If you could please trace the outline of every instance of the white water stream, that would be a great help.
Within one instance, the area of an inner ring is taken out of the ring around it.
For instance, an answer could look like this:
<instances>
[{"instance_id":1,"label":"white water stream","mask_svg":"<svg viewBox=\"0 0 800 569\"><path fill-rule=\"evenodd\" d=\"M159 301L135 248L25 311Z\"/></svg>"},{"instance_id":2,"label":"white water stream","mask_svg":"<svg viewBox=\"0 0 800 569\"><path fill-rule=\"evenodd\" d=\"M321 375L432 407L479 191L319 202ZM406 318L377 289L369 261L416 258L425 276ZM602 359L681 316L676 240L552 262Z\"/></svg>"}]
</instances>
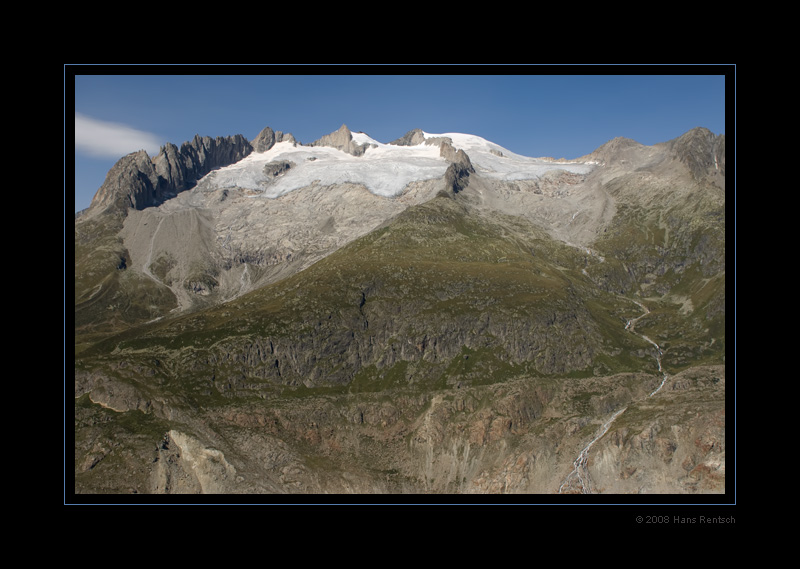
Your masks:
<instances>
[{"instance_id":1,"label":"white water stream","mask_svg":"<svg viewBox=\"0 0 800 569\"><path fill-rule=\"evenodd\" d=\"M565 488L570 488L575 480L582 493L587 494L593 493L587 464L589 451L593 445L605 435L613 423L628 407L623 407L612 415L603 425L598 433L583 449L573 463L573 469L564 480L559 488L558 493L562 493ZM650 312L648 308L636 300L628 299L637 304L643 310L643 314L626 322L625 329L636 334L657 348L655 358L657 362L659 371L663 377L662 382L648 397L652 397L661 390L669 376L663 371L661 359L663 352L659 346L648 337L635 331L635 324Z\"/></svg>"}]
</instances>

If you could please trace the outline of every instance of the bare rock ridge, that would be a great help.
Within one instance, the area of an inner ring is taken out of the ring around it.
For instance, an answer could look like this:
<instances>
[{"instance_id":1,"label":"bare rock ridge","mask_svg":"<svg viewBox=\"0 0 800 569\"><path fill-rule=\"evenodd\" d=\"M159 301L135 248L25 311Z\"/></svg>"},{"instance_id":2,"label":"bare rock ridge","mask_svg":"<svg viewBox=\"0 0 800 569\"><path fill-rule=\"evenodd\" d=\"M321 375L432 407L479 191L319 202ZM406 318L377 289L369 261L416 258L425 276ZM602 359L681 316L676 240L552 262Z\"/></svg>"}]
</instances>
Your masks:
<instances>
[{"instance_id":1,"label":"bare rock ridge","mask_svg":"<svg viewBox=\"0 0 800 569\"><path fill-rule=\"evenodd\" d=\"M725 135L715 135L706 128L696 128L673 140L665 143L678 160L685 164L695 179L699 179L709 176L714 176L717 172L724 177L725 171Z\"/></svg>"},{"instance_id":2,"label":"bare rock ridge","mask_svg":"<svg viewBox=\"0 0 800 569\"><path fill-rule=\"evenodd\" d=\"M424 132L420 129L416 128L408 132L403 136L389 143L390 144L400 146L415 146L421 144L432 145L436 146L445 143L452 145L452 139L444 136L432 137L426 138Z\"/></svg>"},{"instance_id":3,"label":"bare rock ridge","mask_svg":"<svg viewBox=\"0 0 800 569\"><path fill-rule=\"evenodd\" d=\"M122 157L109 171L103 184L94 197L89 209L95 211L111 210L124 217L129 209L140 210L159 205L180 193L192 188L198 180L213 170L233 164L254 152L267 152L278 142L290 142L296 145L300 143L290 134L265 127L251 143L241 135L214 138L196 135L190 142L185 142L178 148L175 144L169 143L162 147L158 155L151 159L143 149ZM414 145L422 143L441 146L441 156L452 163L446 174L446 185L456 193L465 187L470 173L474 172L470 159L463 150L456 150L448 137L425 138L421 129L415 129L390 144L403 145ZM309 146L326 146L335 148L356 156L362 156L371 145L356 143L347 125L342 125L338 130L312 142Z\"/></svg>"},{"instance_id":4,"label":"bare rock ridge","mask_svg":"<svg viewBox=\"0 0 800 569\"><path fill-rule=\"evenodd\" d=\"M404 136L393 141L388 144L400 146L414 146L425 142L424 132L420 129L413 129L405 134Z\"/></svg>"},{"instance_id":5,"label":"bare rock ridge","mask_svg":"<svg viewBox=\"0 0 800 569\"><path fill-rule=\"evenodd\" d=\"M705 181L725 189L725 134L716 135L706 128L696 127L675 139L650 146L646 146L634 140L623 137L617 137L602 145L590 154L577 159L581 161L594 161L606 166L629 169L650 170L669 167L677 162L687 169L691 177L696 181Z\"/></svg>"},{"instance_id":6,"label":"bare rock ridge","mask_svg":"<svg viewBox=\"0 0 800 569\"><path fill-rule=\"evenodd\" d=\"M475 172L475 170L468 155L461 149L456 150L449 141L442 141L440 144L440 155L451 163L445 174L445 179L446 187L456 193L460 192L467 186L469 175Z\"/></svg>"},{"instance_id":7,"label":"bare rock ridge","mask_svg":"<svg viewBox=\"0 0 800 569\"><path fill-rule=\"evenodd\" d=\"M312 142L310 146L326 146L335 148L356 156L361 156L371 146L368 144L358 144L353 140L352 133L347 126L343 124L338 130L322 137L316 141Z\"/></svg>"},{"instance_id":8,"label":"bare rock ridge","mask_svg":"<svg viewBox=\"0 0 800 569\"><path fill-rule=\"evenodd\" d=\"M143 149L120 159L109 172L104 183L93 198L90 210L98 211L110 209L124 216L128 209L140 210L158 205L195 185L199 179L215 169L233 164L253 152L266 152L279 142L299 143L292 135L265 127L251 143L241 135L213 138L196 135L192 141L184 142L180 148L170 142L162 147L158 155L151 159ZM715 183L724 183L725 165L725 135L715 135L707 129L698 127L675 139L657 146L666 146L670 154L685 165L695 179L709 178ZM475 172L469 158L463 150L456 150L447 137L426 138L421 129L414 129L389 144L404 146L423 144L440 145L442 156L452 163L446 174L446 185L456 193L466 187L468 175ZM608 162L649 165L650 149L633 140L617 137L583 158L604 163ZM356 143L348 127L343 124L338 130L312 142L309 146L326 146L335 148L356 156L362 156L371 145Z\"/></svg>"},{"instance_id":9,"label":"bare rock ridge","mask_svg":"<svg viewBox=\"0 0 800 569\"><path fill-rule=\"evenodd\" d=\"M451 138L445 137L432 137L426 139L422 129L413 129L400 138L388 143L399 146L415 146L420 144L439 145L440 149L440 156L444 158L451 163L445 174L445 187L454 193L458 193L467 186L469 175L476 172L468 155L461 149L457 149L453 146Z\"/></svg>"},{"instance_id":10,"label":"bare rock ridge","mask_svg":"<svg viewBox=\"0 0 800 569\"><path fill-rule=\"evenodd\" d=\"M290 142L296 145L298 143L295 139L292 134L279 131L274 131L267 125L252 142L253 151L259 153L266 152L272 148L276 143L283 142Z\"/></svg>"},{"instance_id":11,"label":"bare rock ridge","mask_svg":"<svg viewBox=\"0 0 800 569\"><path fill-rule=\"evenodd\" d=\"M93 198L90 209L98 211L110 209L124 216L128 209L141 210L145 208L158 205L184 191L193 187L199 179L213 170L239 161L253 152L253 146L241 135L213 138L196 135L192 141L183 143L179 149L173 144L169 143L162 147L158 155L151 159L144 150L129 154L118 161L109 172L104 183Z\"/></svg>"}]
</instances>

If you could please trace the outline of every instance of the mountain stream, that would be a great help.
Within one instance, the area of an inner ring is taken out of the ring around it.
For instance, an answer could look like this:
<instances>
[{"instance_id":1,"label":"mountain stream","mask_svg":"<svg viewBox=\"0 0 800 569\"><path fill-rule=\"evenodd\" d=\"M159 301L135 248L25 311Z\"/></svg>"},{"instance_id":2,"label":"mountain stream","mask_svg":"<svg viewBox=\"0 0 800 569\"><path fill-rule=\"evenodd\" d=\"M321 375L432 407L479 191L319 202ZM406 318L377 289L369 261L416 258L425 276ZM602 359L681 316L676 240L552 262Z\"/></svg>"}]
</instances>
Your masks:
<instances>
[{"instance_id":1,"label":"mountain stream","mask_svg":"<svg viewBox=\"0 0 800 569\"><path fill-rule=\"evenodd\" d=\"M602 426L598 433L583 449L573 463L573 469L564 480L559 488L558 493L563 493L573 488L578 489L584 494L589 494L593 492L587 464L589 451L594 444L603 437L610 428L612 424L628 407L623 407L612 415ZM625 329L637 335L655 347L656 351L655 358L658 365L658 369L663 378L659 386L649 394L648 398L653 396L661 390L669 376L663 371L661 358L663 351L656 343L646 336L635 331L635 324L650 312L648 308L638 301L628 298L644 311L641 315L626 322Z\"/></svg>"}]
</instances>

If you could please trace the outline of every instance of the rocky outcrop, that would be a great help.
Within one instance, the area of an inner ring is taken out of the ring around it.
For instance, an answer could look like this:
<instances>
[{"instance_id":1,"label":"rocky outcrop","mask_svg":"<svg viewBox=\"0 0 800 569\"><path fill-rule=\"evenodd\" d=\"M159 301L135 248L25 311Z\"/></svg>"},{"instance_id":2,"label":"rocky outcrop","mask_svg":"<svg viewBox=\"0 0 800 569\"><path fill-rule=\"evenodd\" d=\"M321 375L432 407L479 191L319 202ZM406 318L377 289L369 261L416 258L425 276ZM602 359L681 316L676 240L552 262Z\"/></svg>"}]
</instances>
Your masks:
<instances>
[{"instance_id":1,"label":"rocky outcrop","mask_svg":"<svg viewBox=\"0 0 800 569\"><path fill-rule=\"evenodd\" d=\"M294 162L283 160L266 163L263 169L264 174L271 178L277 177L285 173L294 166Z\"/></svg>"},{"instance_id":2,"label":"rocky outcrop","mask_svg":"<svg viewBox=\"0 0 800 569\"><path fill-rule=\"evenodd\" d=\"M237 162L252 152L253 148L243 136L219 137L215 139L196 135L192 141L183 143L180 148L171 143L162 147L158 155L152 159L142 150L121 158L109 172L103 185L96 194L90 207L93 211L111 210L124 216L129 209L139 210L158 205L195 185L197 180L214 170Z\"/></svg>"},{"instance_id":3,"label":"rocky outcrop","mask_svg":"<svg viewBox=\"0 0 800 569\"><path fill-rule=\"evenodd\" d=\"M156 494L212 494L224 492L234 487L236 480L236 470L225 458L224 454L217 449L205 447L198 439L176 430L170 430L164 437L158 448L155 464L149 483L149 492Z\"/></svg>"},{"instance_id":4,"label":"rocky outcrop","mask_svg":"<svg viewBox=\"0 0 800 569\"><path fill-rule=\"evenodd\" d=\"M461 149L457 149L453 146L452 141L449 137L434 137L426 139L423 132L419 129L413 129L400 138L393 141L389 144L401 146L415 146L421 144L438 145L440 149L440 156L444 158L451 163L445 174L445 188L455 193L462 191L468 184L469 174L476 172L468 155Z\"/></svg>"},{"instance_id":5,"label":"rocky outcrop","mask_svg":"<svg viewBox=\"0 0 800 569\"><path fill-rule=\"evenodd\" d=\"M251 143L254 151L261 153L270 150L276 142L276 133L269 127L265 127Z\"/></svg>"},{"instance_id":6,"label":"rocky outcrop","mask_svg":"<svg viewBox=\"0 0 800 569\"><path fill-rule=\"evenodd\" d=\"M718 172L723 176L725 172L725 135L715 135L708 129L698 127L671 141L667 144L674 156L688 168L694 178L698 180L708 176L712 176Z\"/></svg>"},{"instance_id":7,"label":"rocky outcrop","mask_svg":"<svg viewBox=\"0 0 800 569\"><path fill-rule=\"evenodd\" d=\"M716 135L706 128L697 127L672 140L650 146L645 146L634 140L622 137L615 138L599 147L592 153L578 159L580 161L591 161L596 162L607 168L619 168L618 172L647 171L660 176L674 177L683 172L688 174L693 181L713 184L725 189L725 135Z\"/></svg>"},{"instance_id":8,"label":"rocky outcrop","mask_svg":"<svg viewBox=\"0 0 800 569\"><path fill-rule=\"evenodd\" d=\"M323 146L332 147L338 149L355 156L361 156L371 146L367 144L358 144L353 140L352 133L347 126L343 124L337 131L324 136L317 140L311 143L311 146Z\"/></svg>"},{"instance_id":9,"label":"rocky outcrop","mask_svg":"<svg viewBox=\"0 0 800 569\"><path fill-rule=\"evenodd\" d=\"M461 149L456 150L449 142L444 141L440 143L440 155L451 163L445 174L445 183L447 189L451 189L455 194L467 187L469 174L476 172L467 154Z\"/></svg>"},{"instance_id":10,"label":"rocky outcrop","mask_svg":"<svg viewBox=\"0 0 800 569\"><path fill-rule=\"evenodd\" d=\"M450 142L442 142L440 145L440 156L444 158L448 161L460 165L474 173L474 169L468 155L461 149L456 150Z\"/></svg>"},{"instance_id":11,"label":"rocky outcrop","mask_svg":"<svg viewBox=\"0 0 800 569\"><path fill-rule=\"evenodd\" d=\"M423 131L420 129L413 129L405 134L404 136L393 141L388 144L400 146L415 146L424 143L425 139Z\"/></svg>"},{"instance_id":12,"label":"rocky outcrop","mask_svg":"<svg viewBox=\"0 0 800 569\"><path fill-rule=\"evenodd\" d=\"M407 132L404 136L389 143L390 144L400 146L416 146L422 144L436 146L445 143L452 146L452 140L450 137L442 136L432 137L426 138L424 132L420 129L417 128Z\"/></svg>"},{"instance_id":13,"label":"rocky outcrop","mask_svg":"<svg viewBox=\"0 0 800 569\"><path fill-rule=\"evenodd\" d=\"M251 143L254 152L261 153L266 152L272 148L276 143L283 142L290 142L294 144L298 144L292 134L279 131L274 131L267 125Z\"/></svg>"},{"instance_id":14,"label":"rocky outcrop","mask_svg":"<svg viewBox=\"0 0 800 569\"><path fill-rule=\"evenodd\" d=\"M113 210L124 211L129 208L136 209L143 209L149 204L154 203L158 179L154 166L144 149L125 156L116 163L107 174L105 182L95 195L91 203L90 210Z\"/></svg>"}]
</instances>

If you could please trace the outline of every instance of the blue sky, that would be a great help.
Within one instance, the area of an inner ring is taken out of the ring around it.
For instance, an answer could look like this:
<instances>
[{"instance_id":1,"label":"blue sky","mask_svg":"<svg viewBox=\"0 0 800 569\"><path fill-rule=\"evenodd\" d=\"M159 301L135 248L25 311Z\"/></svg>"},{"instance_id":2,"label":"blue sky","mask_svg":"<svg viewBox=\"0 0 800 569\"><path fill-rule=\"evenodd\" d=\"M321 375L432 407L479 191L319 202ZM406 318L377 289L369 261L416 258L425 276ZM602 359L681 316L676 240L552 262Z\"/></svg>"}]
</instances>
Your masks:
<instances>
[{"instance_id":1,"label":"blue sky","mask_svg":"<svg viewBox=\"0 0 800 569\"><path fill-rule=\"evenodd\" d=\"M221 74L204 67L65 67L65 150L69 153L74 102L75 124L75 211L87 207L112 165L125 154L144 148L152 157L167 141L179 145L197 135L214 137L241 134L251 140L266 126L293 134L301 143L309 143L345 124L353 131L363 131L381 142L390 142L416 127L430 133L459 132L478 135L521 155L575 158L589 153L614 137L625 136L647 145L668 141L699 125L717 134L725 133L726 106L735 87L719 67L646 67L647 74L627 66L594 68L548 67L504 67L472 68L412 68L414 74L400 74L405 68L384 67L377 70L363 67L224 67ZM69 209L70 180L65 180L66 205Z\"/></svg>"}]
</instances>

